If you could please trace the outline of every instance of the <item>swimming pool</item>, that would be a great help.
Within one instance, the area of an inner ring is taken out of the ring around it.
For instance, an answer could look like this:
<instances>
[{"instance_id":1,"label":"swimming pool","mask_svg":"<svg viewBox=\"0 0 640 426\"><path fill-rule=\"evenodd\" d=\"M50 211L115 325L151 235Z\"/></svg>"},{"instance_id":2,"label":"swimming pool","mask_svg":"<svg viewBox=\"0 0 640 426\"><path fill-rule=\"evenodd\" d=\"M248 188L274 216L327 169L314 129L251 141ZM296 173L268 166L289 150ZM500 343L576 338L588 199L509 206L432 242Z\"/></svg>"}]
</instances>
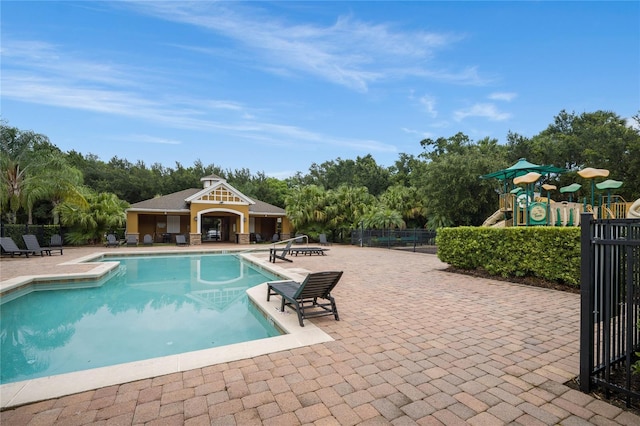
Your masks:
<instances>
[{"instance_id":1,"label":"swimming pool","mask_svg":"<svg viewBox=\"0 0 640 426\"><path fill-rule=\"evenodd\" d=\"M260 269L234 255L182 255L108 257L102 260L120 262L120 266L106 278L99 281L84 281L62 284L37 285L38 290L3 299L0 320L1 358L1 383L7 383L194 351L280 335L278 329L255 308L246 295L246 289L279 277Z\"/></svg>"}]
</instances>

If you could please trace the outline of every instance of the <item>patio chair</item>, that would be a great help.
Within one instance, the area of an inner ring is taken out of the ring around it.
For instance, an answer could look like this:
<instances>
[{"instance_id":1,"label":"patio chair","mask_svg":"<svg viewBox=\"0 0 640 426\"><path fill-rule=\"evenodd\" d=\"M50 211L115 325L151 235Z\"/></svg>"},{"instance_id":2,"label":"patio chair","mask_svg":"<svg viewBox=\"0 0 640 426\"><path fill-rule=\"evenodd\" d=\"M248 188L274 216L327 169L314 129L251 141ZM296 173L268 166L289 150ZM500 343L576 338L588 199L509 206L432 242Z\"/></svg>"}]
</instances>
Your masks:
<instances>
[{"instance_id":1,"label":"patio chair","mask_svg":"<svg viewBox=\"0 0 640 426\"><path fill-rule=\"evenodd\" d=\"M267 302L272 295L280 295L282 299L280 308L283 313L286 304L296 310L300 326L304 327L303 319L319 316L333 315L337 321L339 319L338 310L334 299L330 294L340 279L343 273L342 271L324 271L326 272L309 273L302 283L291 281L268 282ZM328 302L319 303L317 299L323 299Z\"/></svg>"},{"instance_id":2,"label":"patio chair","mask_svg":"<svg viewBox=\"0 0 640 426\"><path fill-rule=\"evenodd\" d=\"M114 234L108 234L107 236L107 240L105 246L108 247L119 247L120 243L119 242Z\"/></svg>"},{"instance_id":3,"label":"patio chair","mask_svg":"<svg viewBox=\"0 0 640 426\"><path fill-rule=\"evenodd\" d=\"M153 239L151 235L149 234L145 234L143 238L143 244L146 245L153 245Z\"/></svg>"},{"instance_id":4,"label":"patio chair","mask_svg":"<svg viewBox=\"0 0 640 426\"><path fill-rule=\"evenodd\" d=\"M126 245L129 246L137 246L138 244L138 240L136 236L134 235L127 235L126 238Z\"/></svg>"},{"instance_id":5,"label":"patio chair","mask_svg":"<svg viewBox=\"0 0 640 426\"><path fill-rule=\"evenodd\" d=\"M23 240L28 250L32 250L34 254L44 256L44 254L51 255L51 249L48 247L41 247L38 241L36 236L31 234L22 235Z\"/></svg>"},{"instance_id":6,"label":"patio chair","mask_svg":"<svg viewBox=\"0 0 640 426\"><path fill-rule=\"evenodd\" d=\"M256 233L255 236L256 243L261 243L265 240L263 240L261 235L260 233Z\"/></svg>"},{"instance_id":7,"label":"patio chair","mask_svg":"<svg viewBox=\"0 0 640 426\"><path fill-rule=\"evenodd\" d=\"M61 255L63 255L63 241L61 235L57 234L55 234L51 236L49 248L53 251L57 251L59 250Z\"/></svg>"},{"instance_id":8,"label":"patio chair","mask_svg":"<svg viewBox=\"0 0 640 426\"><path fill-rule=\"evenodd\" d=\"M187 244L186 238L184 235L180 234L181 235L176 235L176 245L181 246L186 246Z\"/></svg>"},{"instance_id":9,"label":"patio chair","mask_svg":"<svg viewBox=\"0 0 640 426\"><path fill-rule=\"evenodd\" d=\"M326 234L319 234L319 241L320 245L328 245L330 244L327 239Z\"/></svg>"},{"instance_id":10,"label":"patio chair","mask_svg":"<svg viewBox=\"0 0 640 426\"><path fill-rule=\"evenodd\" d=\"M279 249L274 247L270 248L270 252L269 261L275 263L276 259L280 259L288 262L292 262L292 260L285 257L291 252L291 247L293 240L290 240L283 249Z\"/></svg>"},{"instance_id":11,"label":"patio chair","mask_svg":"<svg viewBox=\"0 0 640 426\"><path fill-rule=\"evenodd\" d=\"M20 255L24 254L28 258L30 254L34 254L33 250L24 249L20 249L15 243L11 237L0 237L0 246L5 253L11 254L12 259L16 254Z\"/></svg>"},{"instance_id":12,"label":"patio chair","mask_svg":"<svg viewBox=\"0 0 640 426\"><path fill-rule=\"evenodd\" d=\"M279 241L280 239L280 237L278 233L274 233L271 239L271 243L272 242L274 243Z\"/></svg>"}]
</instances>

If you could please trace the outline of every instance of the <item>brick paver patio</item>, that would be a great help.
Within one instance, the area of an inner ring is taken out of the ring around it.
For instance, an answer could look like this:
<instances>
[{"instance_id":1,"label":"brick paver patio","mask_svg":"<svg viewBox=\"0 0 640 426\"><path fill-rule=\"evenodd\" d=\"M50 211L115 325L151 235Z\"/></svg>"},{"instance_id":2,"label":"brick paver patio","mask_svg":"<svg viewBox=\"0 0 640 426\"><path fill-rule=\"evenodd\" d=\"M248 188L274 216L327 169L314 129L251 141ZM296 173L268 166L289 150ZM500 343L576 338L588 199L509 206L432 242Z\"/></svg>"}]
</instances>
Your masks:
<instances>
[{"instance_id":1,"label":"brick paver patio","mask_svg":"<svg viewBox=\"0 0 640 426\"><path fill-rule=\"evenodd\" d=\"M380 249L333 246L326 256L298 256L293 263L278 262L278 266L299 271L344 270L344 276L334 292L342 320L325 317L311 320L336 340L330 342L94 390L8 409L0 414L2 425L79 425L83 424L214 425L296 425L300 424L381 425L388 424L451 425L554 425L609 424L640 425L639 417L562 384L578 374L579 295L447 273L435 255ZM28 259L2 259L0 264L2 281L36 268L40 273L76 272L86 267L58 264L100 249L66 249L64 256ZM268 251L255 254L256 258L268 258ZM124 247L112 250L138 250Z\"/></svg>"}]
</instances>

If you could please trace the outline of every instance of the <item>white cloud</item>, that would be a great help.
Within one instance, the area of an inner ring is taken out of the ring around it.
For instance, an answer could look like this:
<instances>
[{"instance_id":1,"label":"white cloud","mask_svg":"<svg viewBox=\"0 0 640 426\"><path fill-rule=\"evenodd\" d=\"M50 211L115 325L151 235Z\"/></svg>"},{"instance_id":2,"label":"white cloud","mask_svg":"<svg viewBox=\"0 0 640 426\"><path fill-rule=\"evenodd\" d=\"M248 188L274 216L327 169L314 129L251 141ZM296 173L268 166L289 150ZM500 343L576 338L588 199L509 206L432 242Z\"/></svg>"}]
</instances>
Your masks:
<instances>
[{"instance_id":1,"label":"white cloud","mask_svg":"<svg viewBox=\"0 0 640 426\"><path fill-rule=\"evenodd\" d=\"M257 6L236 3L172 2L135 2L130 6L140 12L170 21L194 25L235 41L233 53L236 57L243 56L254 64L260 63L261 69L283 75L298 75L302 72L362 92L367 91L370 84L383 79L398 78L410 75L465 84L479 84L481 80L473 67L457 71L433 69L429 66L429 61L438 50L446 48L462 39L462 35L411 30L405 31L388 24L371 23L360 21L350 16L339 16L333 24L323 26L315 23L292 24L279 17L268 14ZM216 47L183 47L203 51L211 49L219 53Z\"/></svg>"},{"instance_id":2,"label":"white cloud","mask_svg":"<svg viewBox=\"0 0 640 426\"><path fill-rule=\"evenodd\" d=\"M268 146L279 146L284 145L298 149L308 149L319 143L340 146L363 152L396 152L395 146L368 139L348 139L322 134L295 126L263 121L241 103L230 100L203 99L169 95L157 96L153 87L144 87L152 77L150 71L139 74L115 63L105 67L100 64L74 58L59 52L55 46L34 42L13 43L5 40L3 44L3 86L2 97L22 102L81 110L140 119L170 128L196 130L220 134L236 140L248 139L259 141ZM181 142L149 136L139 136L138 140L148 143L176 144ZM20 46L28 47L22 55L12 55ZM74 65L67 68L58 62L66 62ZM48 59L44 61L37 60L39 55ZM116 79L111 76L128 76Z\"/></svg>"},{"instance_id":3,"label":"white cloud","mask_svg":"<svg viewBox=\"0 0 640 426\"><path fill-rule=\"evenodd\" d=\"M637 131L640 131L640 121L635 119L634 117L626 117L628 118L624 119L627 126Z\"/></svg>"},{"instance_id":4,"label":"white cloud","mask_svg":"<svg viewBox=\"0 0 640 426\"><path fill-rule=\"evenodd\" d=\"M434 97L429 95L425 95L420 98L420 102L424 107L426 111L432 118L436 118L438 114L438 113L435 107L436 103L436 101Z\"/></svg>"},{"instance_id":5,"label":"white cloud","mask_svg":"<svg viewBox=\"0 0 640 426\"><path fill-rule=\"evenodd\" d=\"M468 108L460 110L454 112L454 116L457 121L461 121L468 117L482 117L487 118L492 121L503 121L509 119L512 114L499 111L494 104L488 103L479 103L481 104L476 104Z\"/></svg>"},{"instance_id":6,"label":"white cloud","mask_svg":"<svg viewBox=\"0 0 640 426\"><path fill-rule=\"evenodd\" d=\"M416 135L422 138L423 139L427 138L431 138L433 136L432 134L428 132L420 131L403 127L403 128L400 129L405 133L412 135Z\"/></svg>"},{"instance_id":7,"label":"white cloud","mask_svg":"<svg viewBox=\"0 0 640 426\"><path fill-rule=\"evenodd\" d=\"M493 100L497 100L510 102L511 101L518 96L516 95L518 94L511 92L497 92L489 95L489 99Z\"/></svg>"},{"instance_id":8,"label":"white cloud","mask_svg":"<svg viewBox=\"0 0 640 426\"><path fill-rule=\"evenodd\" d=\"M179 145L183 143L178 140L169 139L163 138L147 135L134 134L123 139L133 142L138 142L154 144L158 144Z\"/></svg>"}]
</instances>

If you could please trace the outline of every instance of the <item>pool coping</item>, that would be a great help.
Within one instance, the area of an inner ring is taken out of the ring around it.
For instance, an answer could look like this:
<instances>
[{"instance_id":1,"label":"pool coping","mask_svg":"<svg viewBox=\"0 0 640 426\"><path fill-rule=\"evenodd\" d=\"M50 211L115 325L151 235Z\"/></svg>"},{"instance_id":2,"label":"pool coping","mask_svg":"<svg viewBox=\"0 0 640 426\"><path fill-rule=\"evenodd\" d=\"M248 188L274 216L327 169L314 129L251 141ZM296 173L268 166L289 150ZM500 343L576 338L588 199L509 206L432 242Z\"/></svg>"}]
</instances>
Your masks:
<instances>
[{"instance_id":1,"label":"pool coping","mask_svg":"<svg viewBox=\"0 0 640 426\"><path fill-rule=\"evenodd\" d=\"M309 321L305 321L305 327L299 327L297 315L290 311L280 312L277 297L266 302L267 284L263 283L246 290L248 297L268 319L288 334L208 349L139 361L11 383L0 385L0 409L12 407L113 385L125 383L253 357L331 341L333 338ZM0 283L0 290L2 294L41 282L61 279L65 280L100 279L116 267L118 262L102 262L95 268L85 273L61 274L42 276L23 276ZM272 264L247 252L226 250L226 254L237 254L247 261L276 275L301 282L309 271L302 269L285 269ZM101 252L76 259L65 264L86 263L94 259L103 257L105 253ZM138 252L139 255L177 253L197 256L198 252L153 251L148 253ZM211 250L202 254L212 254ZM106 263L113 264L100 267Z\"/></svg>"}]
</instances>

